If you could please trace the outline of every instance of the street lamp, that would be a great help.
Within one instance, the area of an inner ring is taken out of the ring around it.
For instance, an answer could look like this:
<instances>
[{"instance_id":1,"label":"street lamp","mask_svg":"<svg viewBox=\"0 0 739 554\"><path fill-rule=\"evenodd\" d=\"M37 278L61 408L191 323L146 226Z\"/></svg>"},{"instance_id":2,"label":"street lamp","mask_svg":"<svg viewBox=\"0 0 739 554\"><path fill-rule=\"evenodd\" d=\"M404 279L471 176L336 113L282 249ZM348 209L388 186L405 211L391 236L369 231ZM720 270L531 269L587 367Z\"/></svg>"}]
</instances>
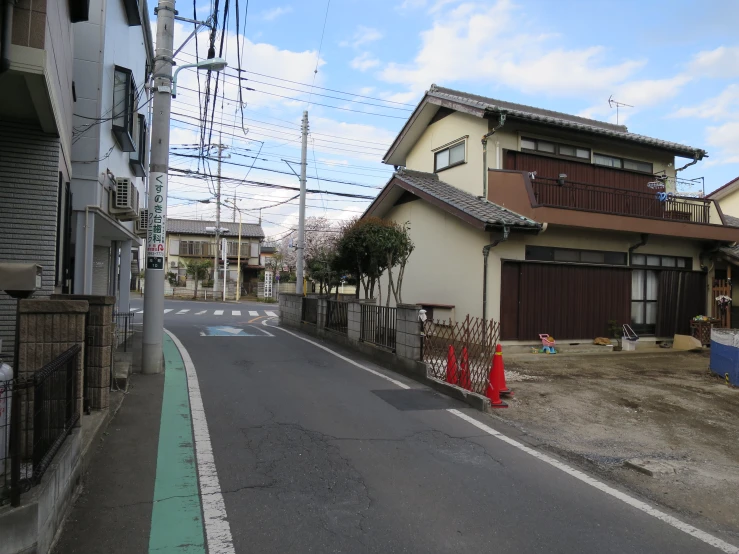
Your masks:
<instances>
[{"instance_id":1,"label":"street lamp","mask_svg":"<svg viewBox=\"0 0 739 554\"><path fill-rule=\"evenodd\" d=\"M180 71L187 68L196 68L201 70L205 70L219 72L227 67L227 63L225 59L221 58L214 58L208 59L196 63L181 65L183 66L178 67L174 73L172 80L172 91L171 95L174 99L176 96L176 92L177 78Z\"/></svg>"},{"instance_id":2,"label":"street lamp","mask_svg":"<svg viewBox=\"0 0 739 554\"><path fill-rule=\"evenodd\" d=\"M241 258L241 250L242 228L242 210L237 206L235 201L231 201L225 198L224 203L230 205L239 212L239 227L238 236L237 259L237 273L236 296L236 301L240 301L240 281L242 268L240 264ZM224 295L225 293L225 269L224 271Z\"/></svg>"}]
</instances>

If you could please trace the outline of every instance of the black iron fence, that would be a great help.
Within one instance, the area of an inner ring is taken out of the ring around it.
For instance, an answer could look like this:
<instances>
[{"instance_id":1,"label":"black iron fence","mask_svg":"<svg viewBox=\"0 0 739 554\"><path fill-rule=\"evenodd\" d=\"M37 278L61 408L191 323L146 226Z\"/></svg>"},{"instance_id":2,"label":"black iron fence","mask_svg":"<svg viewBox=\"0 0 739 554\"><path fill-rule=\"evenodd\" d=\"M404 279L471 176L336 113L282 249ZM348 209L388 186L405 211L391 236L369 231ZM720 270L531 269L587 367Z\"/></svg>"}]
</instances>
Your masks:
<instances>
[{"instance_id":1,"label":"black iron fence","mask_svg":"<svg viewBox=\"0 0 739 554\"><path fill-rule=\"evenodd\" d=\"M121 345L123 346L123 351L127 353L128 341L133 333L132 327L135 314L135 312L114 312L113 317L115 337L115 346L117 347Z\"/></svg>"},{"instance_id":2,"label":"black iron fence","mask_svg":"<svg viewBox=\"0 0 739 554\"><path fill-rule=\"evenodd\" d=\"M393 350L395 350L396 340L397 308L388 307L366 304L361 304L361 317L360 340Z\"/></svg>"},{"instance_id":3,"label":"black iron fence","mask_svg":"<svg viewBox=\"0 0 739 554\"><path fill-rule=\"evenodd\" d=\"M317 324L318 308L318 298L304 297L302 299L302 314L301 318L303 322L315 325Z\"/></svg>"},{"instance_id":4,"label":"black iron fence","mask_svg":"<svg viewBox=\"0 0 739 554\"><path fill-rule=\"evenodd\" d=\"M485 321L479 318L472 318L468 316L461 322L427 320L424 325L424 333L422 359L427 365L430 376L481 394L485 394L493 358L500 333L500 324L492 320Z\"/></svg>"},{"instance_id":5,"label":"black iron fence","mask_svg":"<svg viewBox=\"0 0 739 554\"><path fill-rule=\"evenodd\" d=\"M31 378L0 381L0 504L9 500L14 507L20 505L20 495L38 483L71 430L80 418L78 399L78 378L80 345L75 345L38 371Z\"/></svg>"},{"instance_id":6,"label":"black iron fence","mask_svg":"<svg viewBox=\"0 0 739 554\"><path fill-rule=\"evenodd\" d=\"M326 321L325 328L342 333L347 335L348 325L348 303L343 301L327 300L327 306Z\"/></svg>"}]
</instances>

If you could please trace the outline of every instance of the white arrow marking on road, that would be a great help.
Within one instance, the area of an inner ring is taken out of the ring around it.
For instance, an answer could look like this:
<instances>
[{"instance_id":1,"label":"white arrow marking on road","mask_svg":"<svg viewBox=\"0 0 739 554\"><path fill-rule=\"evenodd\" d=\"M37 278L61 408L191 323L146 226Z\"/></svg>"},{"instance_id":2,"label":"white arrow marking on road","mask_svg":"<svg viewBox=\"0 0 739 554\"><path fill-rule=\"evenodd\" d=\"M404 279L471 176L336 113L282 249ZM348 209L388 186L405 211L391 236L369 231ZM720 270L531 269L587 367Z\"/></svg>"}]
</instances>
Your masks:
<instances>
[{"instance_id":1,"label":"white arrow marking on road","mask_svg":"<svg viewBox=\"0 0 739 554\"><path fill-rule=\"evenodd\" d=\"M166 314L173 311L173 309L165 309L164 312L164 314Z\"/></svg>"},{"instance_id":2,"label":"white arrow marking on road","mask_svg":"<svg viewBox=\"0 0 739 554\"><path fill-rule=\"evenodd\" d=\"M277 317L277 314L275 312L271 311L265 311L265 314L272 317Z\"/></svg>"},{"instance_id":3,"label":"white arrow marking on road","mask_svg":"<svg viewBox=\"0 0 739 554\"><path fill-rule=\"evenodd\" d=\"M237 310L233 310L232 313L233 316L241 316L241 311Z\"/></svg>"},{"instance_id":4,"label":"white arrow marking on road","mask_svg":"<svg viewBox=\"0 0 739 554\"><path fill-rule=\"evenodd\" d=\"M237 334L243 333L243 329L239 328L230 327L226 326L216 328L220 331L222 331L236 335Z\"/></svg>"},{"instance_id":5,"label":"white arrow marking on road","mask_svg":"<svg viewBox=\"0 0 739 554\"><path fill-rule=\"evenodd\" d=\"M218 316L223 315L224 311L222 310L215 310L214 315Z\"/></svg>"},{"instance_id":6,"label":"white arrow marking on road","mask_svg":"<svg viewBox=\"0 0 739 554\"><path fill-rule=\"evenodd\" d=\"M249 311L249 315L252 316L259 316L258 311Z\"/></svg>"},{"instance_id":7,"label":"white arrow marking on road","mask_svg":"<svg viewBox=\"0 0 739 554\"><path fill-rule=\"evenodd\" d=\"M207 311L208 310L203 310L199 312L193 315L201 315L206 313Z\"/></svg>"},{"instance_id":8,"label":"white arrow marking on road","mask_svg":"<svg viewBox=\"0 0 739 554\"><path fill-rule=\"evenodd\" d=\"M179 311L178 311L176 315L184 314L190 311L189 309L183 309Z\"/></svg>"}]
</instances>

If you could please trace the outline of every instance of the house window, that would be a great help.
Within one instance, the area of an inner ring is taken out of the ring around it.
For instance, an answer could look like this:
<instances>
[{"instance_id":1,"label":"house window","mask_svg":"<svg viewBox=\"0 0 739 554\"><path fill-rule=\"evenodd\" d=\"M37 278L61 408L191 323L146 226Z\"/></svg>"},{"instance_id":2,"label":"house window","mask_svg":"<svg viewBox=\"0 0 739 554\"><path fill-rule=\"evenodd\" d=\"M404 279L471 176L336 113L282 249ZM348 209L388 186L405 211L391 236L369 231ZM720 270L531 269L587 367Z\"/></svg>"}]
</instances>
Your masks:
<instances>
[{"instance_id":1,"label":"house window","mask_svg":"<svg viewBox=\"0 0 739 554\"><path fill-rule=\"evenodd\" d=\"M594 164L611 167L652 174L653 172L653 164L651 163L621 158L600 154L594 154Z\"/></svg>"},{"instance_id":2,"label":"house window","mask_svg":"<svg viewBox=\"0 0 739 554\"><path fill-rule=\"evenodd\" d=\"M464 141L439 151L435 153L435 171L437 171L455 166L465 162L465 143Z\"/></svg>"},{"instance_id":3,"label":"house window","mask_svg":"<svg viewBox=\"0 0 739 554\"><path fill-rule=\"evenodd\" d=\"M114 76L112 119L112 129L121 150L125 152L133 152L136 148L134 128L134 124L137 96L135 84L131 70L115 65Z\"/></svg>"},{"instance_id":4,"label":"house window","mask_svg":"<svg viewBox=\"0 0 739 554\"><path fill-rule=\"evenodd\" d=\"M541 261L567 263L593 264L602 265L627 265L626 253L620 252L587 250L559 248L535 246L526 246L525 259L533 261Z\"/></svg>"},{"instance_id":5,"label":"house window","mask_svg":"<svg viewBox=\"0 0 739 554\"><path fill-rule=\"evenodd\" d=\"M692 269L692 258L688 257L665 256L661 255L646 254L632 254L631 259L631 265L634 266L652 267L657 268L659 267L671 269Z\"/></svg>"},{"instance_id":6,"label":"house window","mask_svg":"<svg viewBox=\"0 0 739 554\"><path fill-rule=\"evenodd\" d=\"M137 137L137 146L135 151L129 154L129 164L134 175L138 177L142 177L146 176L146 170L148 159L148 132L145 115L138 113L136 120L135 136Z\"/></svg>"},{"instance_id":7,"label":"house window","mask_svg":"<svg viewBox=\"0 0 739 554\"><path fill-rule=\"evenodd\" d=\"M653 270L642 269L632 271L632 285L631 318L632 325L637 333L654 333L656 325L657 309L658 273Z\"/></svg>"},{"instance_id":8,"label":"house window","mask_svg":"<svg viewBox=\"0 0 739 554\"><path fill-rule=\"evenodd\" d=\"M578 158L584 160L590 160L590 149L564 144L557 143L550 141L523 137L521 140L521 149L534 151L551 155L568 158Z\"/></svg>"}]
</instances>

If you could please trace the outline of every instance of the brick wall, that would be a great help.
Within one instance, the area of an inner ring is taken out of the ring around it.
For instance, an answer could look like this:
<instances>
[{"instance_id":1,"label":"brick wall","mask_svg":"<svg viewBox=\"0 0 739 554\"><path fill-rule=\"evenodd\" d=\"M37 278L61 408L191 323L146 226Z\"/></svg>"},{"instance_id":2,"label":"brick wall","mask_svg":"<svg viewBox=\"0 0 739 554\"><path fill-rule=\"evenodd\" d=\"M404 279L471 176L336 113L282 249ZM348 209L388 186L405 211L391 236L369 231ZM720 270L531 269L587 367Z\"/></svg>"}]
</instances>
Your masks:
<instances>
[{"instance_id":1,"label":"brick wall","mask_svg":"<svg viewBox=\"0 0 739 554\"><path fill-rule=\"evenodd\" d=\"M33 298L44 298L53 292L55 277L59 160L60 146L59 139L24 124L0 122L0 262L35 262L43 266L42 288ZM0 291L0 338L3 342L1 355L8 361L12 359L15 328L16 301Z\"/></svg>"}]
</instances>

